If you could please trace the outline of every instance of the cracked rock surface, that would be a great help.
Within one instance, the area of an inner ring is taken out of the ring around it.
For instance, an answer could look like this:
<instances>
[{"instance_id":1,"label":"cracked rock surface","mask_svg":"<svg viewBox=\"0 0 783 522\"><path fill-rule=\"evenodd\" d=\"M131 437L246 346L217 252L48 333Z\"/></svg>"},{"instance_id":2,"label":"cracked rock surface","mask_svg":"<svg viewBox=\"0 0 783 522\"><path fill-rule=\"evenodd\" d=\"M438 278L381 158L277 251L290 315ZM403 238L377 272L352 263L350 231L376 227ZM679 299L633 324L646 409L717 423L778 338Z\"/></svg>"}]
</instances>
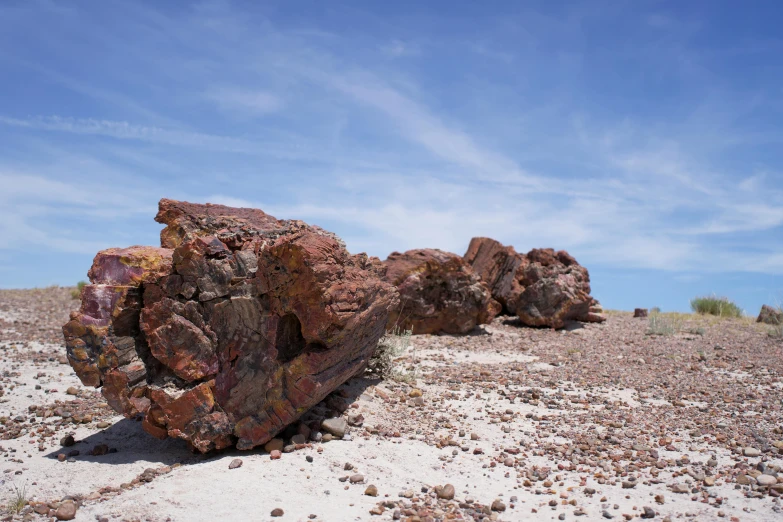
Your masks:
<instances>
[{"instance_id":1,"label":"cracked rock surface","mask_svg":"<svg viewBox=\"0 0 783 522\"><path fill-rule=\"evenodd\" d=\"M411 331L415 334L466 334L480 324L490 323L500 310L500 304L493 299L487 286L464 260L458 255L435 249L418 249L402 253L394 252L384 261L385 273L384 280L396 286L400 294L400 308L392 310L389 319L389 326Z\"/></svg>"},{"instance_id":2,"label":"cracked rock surface","mask_svg":"<svg viewBox=\"0 0 783 522\"><path fill-rule=\"evenodd\" d=\"M512 246L505 246L492 238L474 237L471 241L464 259L490 288L492 297L500 303L504 313L517 316L526 326L545 326L562 329L570 319L585 322L602 322L606 320L598 303L590 294L589 272L565 251L556 251L550 248L534 249L526 254L518 254Z\"/></svg>"},{"instance_id":3,"label":"cracked rock surface","mask_svg":"<svg viewBox=\"0 0 783 522\"><path fill-rule=\"evenodd\" d=\"M335 235L302 222L278 220L259 210L187 203L163 199L155 219L166 226L161 233L161 247L112 248L98 253L89 272L91 284L82 291L80 308L63 328L69 362L85 386L101 387L109 406L129 417L143 416L143 428L155 437L180 437L202 452L232 446L246 450L265 443L347 379L363 370L386 326L389 309L398 302L397 291L378 277L379 260L362 255L350 255Z\"/></svg>"}]
</instances>

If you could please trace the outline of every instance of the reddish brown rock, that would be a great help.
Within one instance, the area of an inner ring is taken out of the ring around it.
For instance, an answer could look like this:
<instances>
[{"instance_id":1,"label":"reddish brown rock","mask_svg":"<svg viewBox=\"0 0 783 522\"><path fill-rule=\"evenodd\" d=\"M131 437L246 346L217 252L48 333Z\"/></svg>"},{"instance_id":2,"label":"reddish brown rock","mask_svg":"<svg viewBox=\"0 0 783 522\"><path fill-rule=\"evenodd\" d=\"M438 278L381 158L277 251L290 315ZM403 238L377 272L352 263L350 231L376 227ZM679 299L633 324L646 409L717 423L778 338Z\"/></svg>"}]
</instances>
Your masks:
<instances>
[{"instance_id":1,"label":"reddish brown rock","mask_svg":"<svg viewBox=\"0 0 783 522\"><path fill-rule=\"evenodd\" d=\"M99 252L96 256L92 266L88 272L88 276L91 282L112 285L124 285L137 286L143 282L153 282L170 273L172 261L172 249L143 246L133 246L128 248L112 248Z\"/></svg>"},{"instance_id":2,"label":"reddish brown rock","mask_svg":"<svg viewBox=\"0 0 783 522\"><path fill-rule=\"evenodd\" d=\"M642 308L635 308L633 317L636 318L644 318L648 317L648 309Z\"/></svg>"},{"instance_id":3,"label":"reddish brown rock","mask_svg":"<svg viewBox=\"0 0 783 522\"><path fill-rule=\"evenodd\" d=\"M783 324L783 311L780 310L768 305L764 305L763 304L757 319L757 322L763 323L775 326Z\"/></svg>"},{"instance_id":4,"label":"reddish brown rock","mask_svg":"<svg viewBox=\"0 0 783 522\"><path fill-rule=\"evenodd\" d=\"M504 246L492 238L472 238L464 259L490 288L492 295L502 306L505 313L518 316L523 323L530 326L547 326L561 329L569 319L589 322L601 322L605 320L597 301L591 297L588 271L566 252L549 249L534 249L526 254L519 254L511 246Z\"/></svg>"},{"instance_id":5,"label":"reddish brown rock","mask_svg":"<svg viewBox=\"0 0 783 522\"><path fill-rule=\"evenodd\" d=\"M161 233L163 248L135 247L99 252L90 271L91 284L84 288L81 307L63 328L69 361L84 385L100 387L109 405L128 416L143 415L142 428L156 437L178 436L202 452L234 445L243 450L263 444L350 377L363 370L387 324L389 311L398 307L397 291L379 278L379 261L362 255L351 256L335 235L299 221L280 221L258 210L162 200L156 220L167 225Z\"/></svg>"},{"instance_id":6,"label":"reddish brown rock","mask_svg":"<svg viewBox=\"0 0 783 522\"><path fill-rule=\"evenodd\" d=\"M524 260L524 256L519 254L510 246L504 246L493 239L476 237L471 240L468 250L464 256L464 260L471 266L476 274L486 283L490 290L493 298L497 300L502 306L502 311L509 315L514 315L517 297L524 291L518 276L518 269Z\"/></svg>"},{"instance_id":7,"label":"reddish brown rock","mask_svg":"<svg viewBox=\"0 0 783 522\"><path fill-rule=\"evenodd\" d=\"M402 253L394 252L384 261L385 271L384 280L396 286L400 294L400 307L390 313L388 328L398 327L405 330L412 329L414 334L437 333L464 334L474 329L476 325L490 323L500 310L500 304L493 299L488 288L459 255L432 249L419 249Z\"/></svg>"}]
</instances>

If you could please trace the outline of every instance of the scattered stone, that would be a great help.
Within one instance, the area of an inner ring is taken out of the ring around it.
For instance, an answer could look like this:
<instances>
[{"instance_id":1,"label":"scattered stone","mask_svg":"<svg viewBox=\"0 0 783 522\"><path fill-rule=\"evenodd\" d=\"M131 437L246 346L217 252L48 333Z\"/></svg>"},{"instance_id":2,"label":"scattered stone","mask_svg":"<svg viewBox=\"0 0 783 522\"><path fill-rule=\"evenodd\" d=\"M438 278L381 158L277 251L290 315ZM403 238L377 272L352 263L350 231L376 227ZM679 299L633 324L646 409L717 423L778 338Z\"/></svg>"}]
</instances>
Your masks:
<instances>
[{"instance_id":1,"label":"scattered stone","mask_svg":"<svg viewBox=\"0 0 783 522\"><path fill-rule=\"evenodd\" d=\"M365 493L365 495L374 497L378 495L378 491L376 486L372 485L370 485L366 488Z\"/></svg>"},{"instance_id":2,"label":"scattered stone","mask_svg":"<svg viewBox=\"0 0 783 522\"><path fill-rule=\"evenodd\" d=\"M759 449L752 447L745 447L743 451L744 455L748 457L756 457L760 456L761 452Z\"/></svg>"},{"instance_id":3,"label":"scattered stone","mask_svg":"<svg viewBox=\"0 0 783 522\"><path fill-rule=\"evenodd\" d=\"M264 446L264 450L269 453L275 450L281 451L284 446L284 440L279 438L273 438L267 442Z\"/></svg>"},{"instance_id":4,"label":"scattered stone","mask_svg":"<svg viewBox=\"0 0 783 522\"><path fill-rule=\"evenodd\" d=\"M492 502L491 506L491 510L497 512L503 512L506 510L506 506L503 502L498 499L497 499Z\"/></svg>"},{"instance_id":5,"label":"scattered stone","mask_svg":"<svg viewBox=\"0 0 783 522\"><path fill-rule=\"evenodd\" d=\"M236 458L231 461L229 465L229 469L236 469L242 466L243 462L240 458Z\"/></svg>"},{"instance_id":6,"label":"scattered stone","mask_svg":"<svg viewBox=\"0 0 783 522\"><path fill-rule=\"evenodd\" d=\"M275 508L270 513L272 517L280 517L284 515L284 513L283 509L279 508Z\"/></svg>"},{"instance_id":7,"label":"scattered stone","mask_svg":"<svg viewBox=\"0 0 783 522\"><path fill-rule=\"evenodd\" d=\"M90 453L91 455L96 456L100 456L105 455L109 453L109 449L108 445L104 444L99 444L95 446L94 446Z\"/></svg>"},{"instance_id":8,"label":"scattered stone","mask_svg":"<svg viewBox=\"0 0 783 522\"><path fill-rule=\"evenodd\" d=\"M71 500L67 500L60 503L60 504L55 511L54 515L57 520L72 520L75 518L77 511L77 504Z\"/></svg>"},{"instance_id":9,"label":"scattered stone","mask_svg":"<svg viewBox=\"0 0 783 522\"><path fill-rule=\"evenodd\" d=\"M348 427L347 423L344 418L338 417L327 419L321 422L321 428L329 434L335 437L342 438L345 434Z\"/></svg>"},{"instance_id":10,"label":"scattered stone","mask_svg":"<svg viewBox=\"0 0 783 522\"><path fill-rule=\"evenodd\" d=\"M446 500L452 500L455 495L455 487L451 484L447 484L443 486L436 486L435 490L438 498Z\"/></svg>"}]
</instances>

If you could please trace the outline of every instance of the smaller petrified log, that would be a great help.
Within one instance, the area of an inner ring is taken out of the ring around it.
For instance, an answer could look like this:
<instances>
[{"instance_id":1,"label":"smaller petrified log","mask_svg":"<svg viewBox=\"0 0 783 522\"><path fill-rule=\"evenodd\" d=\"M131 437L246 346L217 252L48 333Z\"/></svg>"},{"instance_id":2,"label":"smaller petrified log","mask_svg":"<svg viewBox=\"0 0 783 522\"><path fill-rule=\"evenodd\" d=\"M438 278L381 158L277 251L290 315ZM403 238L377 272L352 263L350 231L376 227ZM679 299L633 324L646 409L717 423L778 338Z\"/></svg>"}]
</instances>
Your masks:
<instances>
[{"instance_id":1,"label":"smaller petrified log","mask_svg":"<svg viewBox=\"0 0 783 522\"><path fill-rule=\"evenodd\" d=\"M763 323L775 326L783 324L783 311L782 311L766 304L762 306L760 312L757 319L757 322Z\"/></svg>"},{"instance_id":2,"label":"smaller petrified log","mask_svg":"<svg viewBox=\"0 0 783 522\"><path fill-rule=\"evenodd\" d=\"M605 322L605 317L600 314L598 302L591 296L588 271L566 252L549 249L534 249L526 254L519 254L511 246L504 246L491 238L473 238L464 257L491 289L492 296L502 304L505 313L517 315L524 324L531 326L563 327L568 319L589 322Z\"/></svg>"},{"instance_id":3,"label":"smaller petrified log","mask_svg":"<svg viewBox=\"0 0 783 522\"><path fill-rule=\"evenodd\" d=\"M648 309L642 308L635 308L633 317L636 318L646 318L648 315Z\"/></svg>"},{"instance_id":4,"label":"smaller petrified log","mask_svg":"<svg viewBox=\"0 0 783 522\"><path fill-rule=\"evenodd\" d=\"M400 309L391 311L387 328L397 326L405 330L412 329L414 334L438 333L457 334L466 334L478 325L490 323L499 312L501 307L492 297L488 288L459 255L435 249L418 249L402 253L394 252L384 261L385 271L384 280L397 287L401 300Z\"/></svg>"}]
</instances>

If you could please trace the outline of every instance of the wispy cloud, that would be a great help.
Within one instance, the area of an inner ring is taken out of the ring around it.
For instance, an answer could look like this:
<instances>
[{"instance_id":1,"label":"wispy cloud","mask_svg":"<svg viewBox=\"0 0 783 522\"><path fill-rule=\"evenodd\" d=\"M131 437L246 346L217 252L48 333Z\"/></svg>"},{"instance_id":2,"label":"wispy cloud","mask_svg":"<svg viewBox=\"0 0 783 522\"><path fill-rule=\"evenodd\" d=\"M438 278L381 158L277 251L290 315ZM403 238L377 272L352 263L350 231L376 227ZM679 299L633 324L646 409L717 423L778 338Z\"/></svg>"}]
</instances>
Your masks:
<instances>
[{"instance_id":1,"label":"wispy cloud","mask_svg":"<svg viewBox=\"0 0 783 522\"><path fill-rule=\"evenodd\" d=\"M234 113L260 115L276 112L283 109L285 105L281 98L269 92L258 90L245 90L228 87L221 87L210 90L206 93L206 97L210 100L216 103L223 109Z\"/></svg>"},{"instance_id":2,"label":"wispy cloud","mask_svg":"<svg viewBox=\"0 0 783 522\"><path fill-rule=\"evenodd\" d=\"M253 147L251 143L239 138L176 130L134 124L124 121L117 121L67 118L56 116L21 119L0 116L0 124L37 130L63 132L76 134L102 136L123 140L132 140L159 143L170 145L192 147L202 147L233 152L244 152L251 151Z\"/></svg>"},{"instance_id":3,"label":"wispy cloud","mask_svg":"<svg viewBox=\"0 0 783 522\"><path fill-rule=\"evenodd\" d=\"M392 57L413 56L420 54L420 49L418 45L410 42L405 42L395 39L390 42L385 44L380 47L381 51L385 54Z\"/></svg>"},{"instance_id":4,"label":"wispy cloud","mask_svg":"<svg viewBox=\"0 0 783 522\"><path fill-rule=\"evenodd\" d=\"M31 247L42 248L55 252L68 252L92 255L98 250L112 246L111 239L95 240L96 233L85 236L83 231L73 230L62 220L70 216L104 221L126 219L131 215L148 213L154 210L153 206L143 204L138 190L132 190L124 193L118 193L96 183L88 189L77 184L54 180L38 175L0 170L0 185L3 189L0 193L0 249L23 250Z\"/></svg>"},{"instance_id":5,"label":"wispy cloud","mask_svg":"<svg viewBox=\"0 0 783 522\"><path fill-rule=\"evenodd\" d=\"M86 23L78 6L68 16L22 5L14 10L14 23L0 21L0 42L27 42L25 31L34 33L41 45L19 45L19 57L0 56L0 68L33 84L29 100L10 92L19 104L0 106L0 181L14 187L0 202L11 207L0 248L9 248L24 235L57 248L90 250L72 241L124 212L134 220L163 196L261 208L281 218L300 218L333 229L344 237L352 250L384 256L392 250L434 246L461 253L472 235L489 235L523 249L544 246L568 249L591 267L713 273L729 271L783 273L783 248L775 240L783 226L783 199L779 149L780 98L775 88L743 87L698 37L710 25L661 8L617 9L612 18L586 4L537 11L531 8L494 15L467 15L456 5L448 17L381 19L335 7L335 22L313 18L279 19L283 15L229 2L203 2L196 8L160 9L144 3L121 3L123 24L98 24L115 18L109 7L94 8ZM774 71L749 67L747 85L770 86ZM66 31L70 39L47 39L46 31ZM753 50L773 59L774 43ZM110 167L123 168L109 179L101 173ZM132 196L125 185L142 185Z\"/></svg>"}]
</instances>

